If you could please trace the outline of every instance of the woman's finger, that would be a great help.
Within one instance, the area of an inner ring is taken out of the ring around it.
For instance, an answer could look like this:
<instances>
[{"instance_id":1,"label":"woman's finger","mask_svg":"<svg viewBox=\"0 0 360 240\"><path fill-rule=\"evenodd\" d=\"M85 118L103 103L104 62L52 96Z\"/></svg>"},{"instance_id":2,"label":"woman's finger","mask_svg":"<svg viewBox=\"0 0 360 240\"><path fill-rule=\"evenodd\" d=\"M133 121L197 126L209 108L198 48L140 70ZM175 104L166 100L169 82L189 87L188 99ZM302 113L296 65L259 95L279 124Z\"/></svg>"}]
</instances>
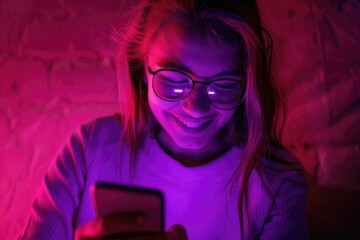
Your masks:
<instances>
[{"instance_id":1,"label":"woman's finger","mask_svg":"<svg viewBox=\"0 0 360 240\"><path fill-rule=\"evenodd\" d=\"M127 213L122 213L114 215L104 217L88 223L82 226L77 230L75 235L75 239L95 239L119 233L136 231L142 225L145 220L146 216L142 213L138 212L125 212Z\"/></svg>"},{"instance_id":2,"label":"woman's finger","mask_svg":"<svg viewBox=\"0 0 360 240\"><path fill-rule=\"evenodd\" d=\"M166 236L167 240L188 240L187 234L185 229L182 225L176 224L175 224L166 231Z\"/></svg>"}]
</instances>

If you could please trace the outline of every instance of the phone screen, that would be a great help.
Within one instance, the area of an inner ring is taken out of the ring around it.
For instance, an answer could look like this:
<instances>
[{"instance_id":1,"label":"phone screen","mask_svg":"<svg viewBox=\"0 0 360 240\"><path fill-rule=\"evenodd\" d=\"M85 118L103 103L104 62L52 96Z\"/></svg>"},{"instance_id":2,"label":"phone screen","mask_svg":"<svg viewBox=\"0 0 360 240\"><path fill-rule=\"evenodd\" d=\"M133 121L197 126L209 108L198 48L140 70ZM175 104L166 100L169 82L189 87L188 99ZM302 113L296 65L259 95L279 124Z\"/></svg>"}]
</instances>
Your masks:
<instances>
[{"instance_id":1,"label":"phone screen","mask_svg":"<svg viewBox=\"0 0 360 240\"><path fill-rule=\"evenodd\" d=\"M131 226L131 231L151 231L164 232L164 201L163 194L158 190L124 185L112 184L101 182L92 185L91 190L92 200L97 217L102 217L119 214L134 213L143 213L143 222L136 226Z\"/></svg>"}]
</instances>

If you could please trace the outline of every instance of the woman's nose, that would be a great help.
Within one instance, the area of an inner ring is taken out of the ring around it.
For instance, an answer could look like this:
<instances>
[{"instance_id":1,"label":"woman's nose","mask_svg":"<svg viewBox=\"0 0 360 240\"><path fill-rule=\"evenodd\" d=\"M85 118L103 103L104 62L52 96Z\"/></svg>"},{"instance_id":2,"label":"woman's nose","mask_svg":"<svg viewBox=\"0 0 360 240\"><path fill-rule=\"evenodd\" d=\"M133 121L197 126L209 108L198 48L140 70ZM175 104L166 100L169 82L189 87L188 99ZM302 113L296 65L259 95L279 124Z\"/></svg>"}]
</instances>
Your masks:
<instances>
[{"instance_id":1,"label":"woman's nose","mask_svg":"<svg viewBox=\"0 0 360 240\"><path fill-rule=\"evenodd\" d=\"M195 118L200 118L206 114L207 113L208 113L211 107L211 103L208 97L207 91L206 90L206 86L201 85L196 83L192 91L181 103L184 110L186 112L191 116Z\"/></svg>"}]
</instances>

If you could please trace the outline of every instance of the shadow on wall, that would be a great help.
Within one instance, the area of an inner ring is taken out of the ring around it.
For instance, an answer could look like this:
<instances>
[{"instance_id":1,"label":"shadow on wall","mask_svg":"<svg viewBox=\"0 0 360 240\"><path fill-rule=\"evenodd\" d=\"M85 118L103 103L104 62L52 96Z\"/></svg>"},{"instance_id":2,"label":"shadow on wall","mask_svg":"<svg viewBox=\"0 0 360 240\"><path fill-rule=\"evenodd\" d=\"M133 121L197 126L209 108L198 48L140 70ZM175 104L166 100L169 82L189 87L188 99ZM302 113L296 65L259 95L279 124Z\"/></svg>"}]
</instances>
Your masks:
<instances>
[{"instance_id":1,"label":"shadow on wall","mask_svg":"<svg viewBox=\"0 0 360 240\"><path fill-rule=\"evenodd\" d=\"M311 186L309 190L309 214L310 234L311 240L336 239L360 239L360 191L349 191L337 189L316 187L317 186Z\"/></svg>"}]
</instances>

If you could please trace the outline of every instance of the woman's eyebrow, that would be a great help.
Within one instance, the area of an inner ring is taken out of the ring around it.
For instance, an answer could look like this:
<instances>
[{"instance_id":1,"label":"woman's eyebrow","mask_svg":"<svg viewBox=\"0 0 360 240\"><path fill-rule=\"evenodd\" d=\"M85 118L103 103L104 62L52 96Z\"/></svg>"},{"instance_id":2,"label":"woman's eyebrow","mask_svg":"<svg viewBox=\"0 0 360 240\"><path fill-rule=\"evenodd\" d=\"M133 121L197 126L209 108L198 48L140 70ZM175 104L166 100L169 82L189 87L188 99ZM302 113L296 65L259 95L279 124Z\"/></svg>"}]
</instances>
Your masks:
<instances>
[{"instance_id":1,"label":"woman's eyebrow","mask_svg":"<svg viewBox=\"0 0 360 240\"><path fill-rule=\"evenodd\" d=\"M211 78L214 78L226 76L241 77L244 77L245 76L245 72L240 70L231 70L229 71L223 71L219 73L218 73Z\"/></svg>"},{"instance_id":2,"label":"woman's eyebrow","mask_svg":"<svg viewBox=\"0 0 360 240\"><path fill-rule=\"evenodd\" d=\"M158 66L158 67L168 69L172 69L184 72L185 73L190 73L191 75L192 71L189 68L182 64L177 62L165 61L164 62L159 62L154 64ZM245 72L240 70L224 70L226 71L222 71L210 77L205 77L197 76L197 78L206 79L210 79L222 77L226 76L239 77L243 77L245 76Z\"/></svg>"}]
</instances>

